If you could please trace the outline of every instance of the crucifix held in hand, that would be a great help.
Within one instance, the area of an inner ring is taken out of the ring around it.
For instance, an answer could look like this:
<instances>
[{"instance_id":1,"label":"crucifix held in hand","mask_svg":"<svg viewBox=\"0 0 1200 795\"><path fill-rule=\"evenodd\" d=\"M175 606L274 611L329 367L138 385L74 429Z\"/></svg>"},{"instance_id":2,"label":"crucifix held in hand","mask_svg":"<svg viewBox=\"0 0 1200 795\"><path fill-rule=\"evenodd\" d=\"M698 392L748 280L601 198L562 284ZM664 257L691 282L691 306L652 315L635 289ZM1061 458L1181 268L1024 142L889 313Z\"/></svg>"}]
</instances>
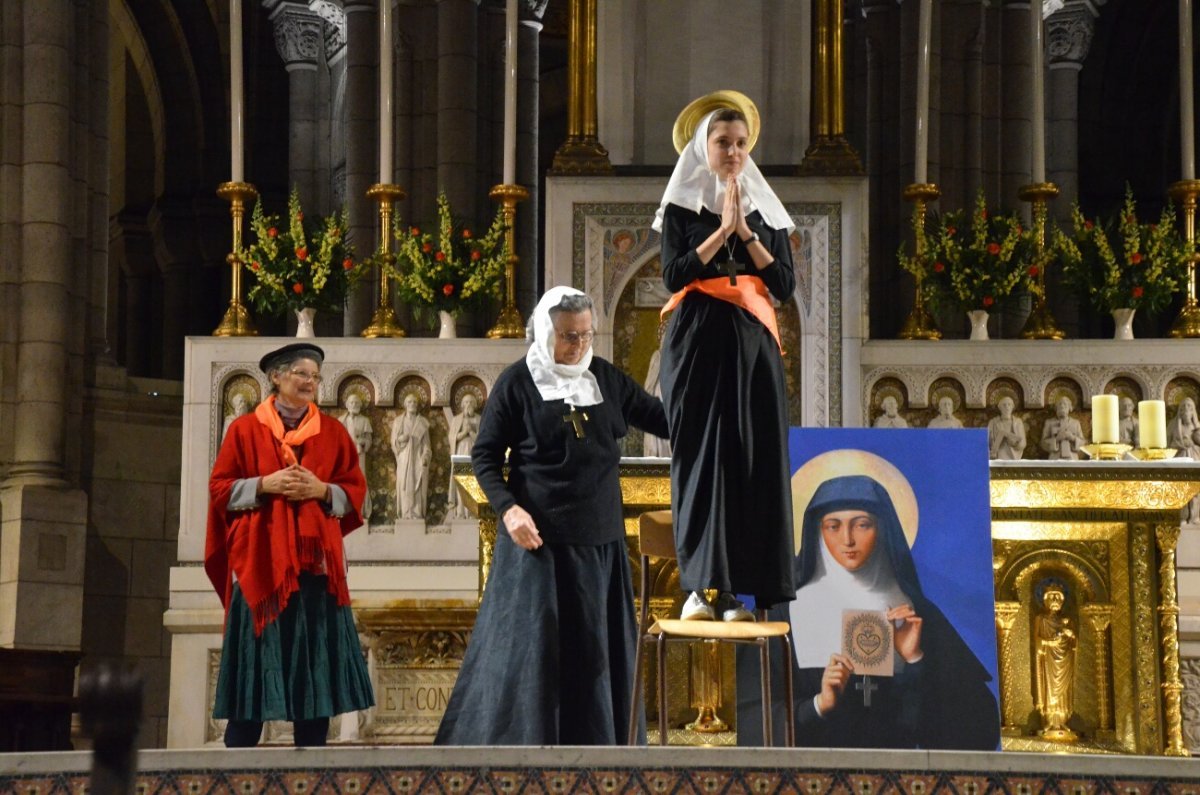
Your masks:
<instances>
[{"instance_id":1,"label":"crucifix held in hand","mask_svg":"<svg viewBox=\"0 0 1200 795\"><path fill-rule=\"evenodd\" d=\"M570 406L570 412L563 416L562 421L571 423L574 428L576 438L583 439L586 435L584 429L583 423L589 419L586 413L582 413L577 411L576 407Z\"/></svg>"},{"instance_id":2,"label":"crucifix held in hand","mask_svg":"<svg viewBox=\"0 0 1200 795\"><path fill-rule=\"evenodd\" d=\"M864 676L861 682L855 683L855 689L862 691L863 695L863 701L865 707L871 707L871 696L874 691L879 689L879 685L872 682L870 676Z\"/></svg>"}]
</instances>

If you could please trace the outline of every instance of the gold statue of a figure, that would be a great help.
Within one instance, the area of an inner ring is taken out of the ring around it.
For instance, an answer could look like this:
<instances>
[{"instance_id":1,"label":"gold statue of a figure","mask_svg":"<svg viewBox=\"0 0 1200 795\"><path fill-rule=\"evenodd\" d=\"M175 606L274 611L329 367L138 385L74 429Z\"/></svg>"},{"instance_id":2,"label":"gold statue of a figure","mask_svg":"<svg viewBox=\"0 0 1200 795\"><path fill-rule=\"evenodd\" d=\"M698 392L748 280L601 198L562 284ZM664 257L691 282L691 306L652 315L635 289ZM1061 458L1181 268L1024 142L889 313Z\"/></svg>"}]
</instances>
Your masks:
<instances>
[{"instance_id":1,"label":"gold statue of a figure","mask_svg":"<svg viewBox=\"0 0 1200 795\"><path fill-rule=\"evenodd\" d=\"M1034 617L1033 632L1036 653L1035 664L1036 670L1035 703L1042 722L1039 737L1056 742L1073 742L1078 737L1067 725L1073 711L1073 694L1077 638L1069 617L1062 613L1066 595L1060 586L1052 585L1046 588L1043 595L1043 610Z\"/></svg>"}]
</instances>

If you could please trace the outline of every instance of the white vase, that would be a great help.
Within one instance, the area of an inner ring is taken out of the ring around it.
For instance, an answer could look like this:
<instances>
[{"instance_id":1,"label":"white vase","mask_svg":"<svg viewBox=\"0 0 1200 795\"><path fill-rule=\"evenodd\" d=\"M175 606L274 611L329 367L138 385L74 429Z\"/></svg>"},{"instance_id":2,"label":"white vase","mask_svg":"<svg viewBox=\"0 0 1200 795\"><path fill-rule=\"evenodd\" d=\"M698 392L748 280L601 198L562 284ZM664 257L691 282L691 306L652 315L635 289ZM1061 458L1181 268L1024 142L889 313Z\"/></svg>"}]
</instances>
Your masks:
<instances>
[{"instance_id":1,"label":"white vase","mask_svg":"<svg viewBox=\"0 0 1200 795\"><path fill-rule=\"evenodd\" d=\"M451 339L456 338L456 323L455 316L449 312L438 309L438 315L440 324L438 337L441 339Z\"/></svg>"},{"instance_id":2,"label":"white vase","mask_svg":"<svg viewBox=\"0 0 1200 795\"><path fill-rule=\"evenodd\" d=\"M970 310L967 313L971 326L970 340L989 340L987 325L989 316L987 310Z\"/></svg>"},{"instance_id":3,"label":"white vase","mask_svg":"<svg viewBox=\"0 0 1200 795\"><path fill-rule=\"evenodd\" d=\"M1132 324L1136 310L1131 308L1118 308L1111 311L1115 325L1113 340L1130 340L1134 339Z\"/></svg>"},{"instance_id":4,"label":"white vase","mask_svg":"<svg viewBox=\"0 0 1200 795\"><path fill-rule=\"evenodd\" d=\"M295 310L297 321L297 327L295 336L298 338L310 338L315 337L314 324L313 326L316 309L311 307Z\"/></svg>"}]
</instances>

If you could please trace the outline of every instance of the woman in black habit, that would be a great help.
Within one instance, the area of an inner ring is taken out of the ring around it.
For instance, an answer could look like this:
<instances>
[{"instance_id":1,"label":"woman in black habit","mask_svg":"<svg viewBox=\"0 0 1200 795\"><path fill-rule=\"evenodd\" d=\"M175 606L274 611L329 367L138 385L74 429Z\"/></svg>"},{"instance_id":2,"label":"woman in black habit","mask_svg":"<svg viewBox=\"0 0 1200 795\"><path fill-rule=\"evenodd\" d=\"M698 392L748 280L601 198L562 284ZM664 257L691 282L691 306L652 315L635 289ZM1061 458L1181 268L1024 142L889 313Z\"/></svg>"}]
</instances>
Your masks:
<instances>
[{"instance_id":1,"label":"woman in black habit","mask_svg":"<svg viewBox=\"0 0 1200 795\"><path fill-rule=\"evenodd\" d=\"M662 312L670 314L661 348L661 385L670 426L672 503L681 588L690 593L680 616L685 619L754 620L733 593L752 594L761 608L793 599L792 554L792 516L787 451L788 426L783 358L772 300L787 301L796 287L788 235L795 225L748 155L758 135L758 113L753 103L739 92L721 91L692 102L676 121L675 140L680 156L652 226L662 234L663 281L674 294ZM719 591L713 605L705 598L705 588Z\"/></svg>"},{"instance_id":2,"label":"woman in black habit","mask_svg":"<svg viewBox=\"0 0 1200 795\"><path fill-rule=\"evenodd\" d=\"M620 442L630 425L663 437L668 429L662 403L614 365L592 354L593 320L591 300L577 289L556 286L543 295L530 321L531 345L527 356L501 373L487 401L471 457L475 473L506 532L498 532L493 563L470 643L435 742L444 745L613 745L626 735L632 693L636 631L631 572L625 542L619 474ZM503 469L507 450L509 472L506 480Z\"/></svg>"}]
</instances>

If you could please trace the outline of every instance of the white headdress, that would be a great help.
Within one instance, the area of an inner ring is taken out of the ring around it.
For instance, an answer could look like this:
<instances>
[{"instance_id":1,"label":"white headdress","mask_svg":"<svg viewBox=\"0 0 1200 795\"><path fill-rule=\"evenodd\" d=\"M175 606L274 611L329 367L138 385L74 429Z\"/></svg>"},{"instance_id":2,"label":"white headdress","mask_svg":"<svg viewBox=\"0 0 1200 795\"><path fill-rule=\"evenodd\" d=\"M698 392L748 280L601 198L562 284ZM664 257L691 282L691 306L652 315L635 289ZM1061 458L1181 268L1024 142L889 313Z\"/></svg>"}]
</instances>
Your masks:
<instances>
[{"instance_id":1,"label":"white headdress","mask_svg":"<svg viewBox=\"0 0 1200 795\"><path fill-rule=\"evenodd\" d=\"M539 301L532 315L529 326L532 333L531 344L526 356L526 361L542 400L564 400L568 405L585 406L600 404L603 400L596 378L588 369L593 357L593 351L590 346L578 364L556 364L554 357L555 333L550 310L560 304L564 297L585 294L572 287L560 286L549 289Z\"/></svg>"}]
</instances>

